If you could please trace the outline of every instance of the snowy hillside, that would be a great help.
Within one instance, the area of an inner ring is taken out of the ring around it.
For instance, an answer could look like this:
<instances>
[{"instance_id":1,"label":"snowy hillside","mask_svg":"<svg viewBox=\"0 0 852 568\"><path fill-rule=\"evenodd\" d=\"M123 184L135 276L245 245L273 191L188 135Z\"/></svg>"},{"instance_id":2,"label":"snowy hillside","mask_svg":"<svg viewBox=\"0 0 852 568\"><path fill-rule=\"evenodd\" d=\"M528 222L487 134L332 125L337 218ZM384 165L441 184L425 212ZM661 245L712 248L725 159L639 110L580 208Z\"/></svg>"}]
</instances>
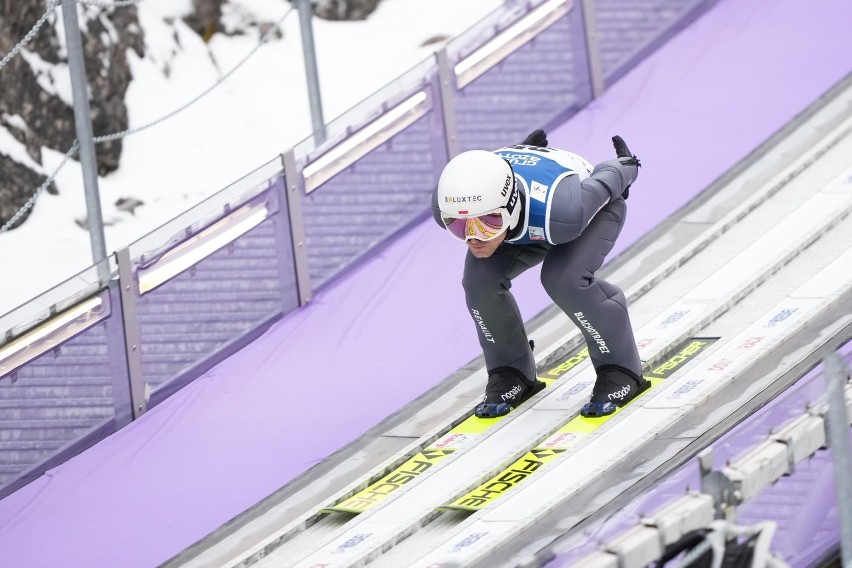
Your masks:
<instances>
[{"instance_id":1,"label":"snowy hillside","mask_svg":"<svg viewBox=\"0 0 852 568\"><path fill-rule=\"evenodd\" d=\"M99 179L108 253L128 244L307 137L311 123L301 48L298 15L287 0L232 0L223 6L223 27L235 35L214 34L208 44L182 21L192 8L190 0L142 0L137 7L147 49L144 58L128 52L133 79L126 94L131 129L142 127L182 107L236 66L257 45L264 26L282 20L274 39L259 49L234 74L198 102L168 120L126 138L119 170ZM501 0L429 0L384 0L366 21L334 22L314 18L314 29L325 120L329 121L425 58L442 44L434 39L455 36L501 4ZM78 163L70 160L55 179L60 195L43 194L30 217L20 228L0 235L0 257L6 274L14 274L16 278L4 278L0 295L0 314L5 313L91 264L89 234L83 229L86 213L82 177ZM24 54L29 64L42 66L55 80L49 87L70 103L71 97L66 65L52 65ZM0 126L0 152L19 162L34 165L21 144ZM62 162L63 154L43 148L44 173L49 174ZM115 206L121 199L136 199L144 203L132 211ZM61 12L57 9L49 21L63 38ZM16 79L0 70L0 84Z\"/></svg>"}]
</instances>

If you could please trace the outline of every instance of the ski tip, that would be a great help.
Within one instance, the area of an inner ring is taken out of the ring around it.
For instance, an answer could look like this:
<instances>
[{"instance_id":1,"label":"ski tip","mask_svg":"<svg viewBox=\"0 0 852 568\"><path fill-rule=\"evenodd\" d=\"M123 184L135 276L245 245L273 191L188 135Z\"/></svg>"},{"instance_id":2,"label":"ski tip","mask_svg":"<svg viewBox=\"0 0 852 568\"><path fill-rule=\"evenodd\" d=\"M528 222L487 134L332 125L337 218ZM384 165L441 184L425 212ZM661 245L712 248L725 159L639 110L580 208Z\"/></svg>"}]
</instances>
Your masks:
<instances>
[{"instance_id":1,"label":"ski tip","mask_svg":"<svg viewBox=\"0 0 852 568\"><path fill-rule=\"evenodd\" d=\"M597 418L610 416L615 413L618 408L613 402L589 402L584 405L581 410L581 415L586 418Z\"/></svg>"},{"instance_id":2,"label":"ski tip","mask_svg":"<svg viewBox=\"0 0 852 568\"><path fill-rule=\"evenodd\" d=\"M509 413L512 409L510 405L504 402L496 403L489 403L483 402L476 406L474 413L479 418L495 418L503 416Z\"/></svg>"},{"instance_id":3,"label":"ski tip","mask_svg":"<svg viewBox=\"0 0 852 568\"><path fill-rule=\"evenodd\" d=\"M324 514L341 514L339 513L357 515L362 511L358 511L351 509L336 507L329 507L325 508L319 510L319 513Z\"/></svg>"},{"instance_id":4,"label":"ski tip","mask_svg":"<svg viewBox=\"0 0 852 568\"><path fill-rule=\"evenodd\" d=\"M435 508L436 511L447 512L457 512L472 513L477 511L478 509L476 508L460 506L449 504L451 505L443 505Z\"/></svg>"}]
</instances>

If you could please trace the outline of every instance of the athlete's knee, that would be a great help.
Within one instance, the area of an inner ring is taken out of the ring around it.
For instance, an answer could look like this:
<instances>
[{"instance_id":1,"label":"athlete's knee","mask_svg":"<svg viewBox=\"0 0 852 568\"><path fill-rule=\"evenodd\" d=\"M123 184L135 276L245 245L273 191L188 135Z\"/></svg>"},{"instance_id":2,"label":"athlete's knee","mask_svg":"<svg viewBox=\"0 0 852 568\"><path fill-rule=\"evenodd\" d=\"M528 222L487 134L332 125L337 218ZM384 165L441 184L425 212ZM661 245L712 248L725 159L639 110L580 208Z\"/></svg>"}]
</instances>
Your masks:
<instances>
[{"instance_id":1,"label":"athlete's knee","mask_svg":"<svg viewBox=\"0 0 852 568\"><path fill-rule=\"evenodd\" d=\"M556 270L543 268L541 274L541 282L544 289L552 299L567 302L572 298L576 298L585 294L595 282L594 276L585 271L576 271Z\"/></svg>"},{"instance_id":2,"label":"athlete's knee","mask_svg":"<svg viewBox=\"0 0 852 568\"><path fill-rule=\"evenodd\" d=\"M467 295L484 295L488 296L498 294L504 294L508 289L503 280L487 273L476 271L465 271L462 280L462 285Z\"/></svg>"},{"instance_id":3,"label":"athlete's knee","mask_svg":"<svg viewBox=\"0 0 852 568\"><path fill-rule=\"evenodd\" d=\"M607 299L613 301L626 308L626 298L621 288L607 281L600 280L599 285L606 295Z\"/></svg>"}]
</instances>

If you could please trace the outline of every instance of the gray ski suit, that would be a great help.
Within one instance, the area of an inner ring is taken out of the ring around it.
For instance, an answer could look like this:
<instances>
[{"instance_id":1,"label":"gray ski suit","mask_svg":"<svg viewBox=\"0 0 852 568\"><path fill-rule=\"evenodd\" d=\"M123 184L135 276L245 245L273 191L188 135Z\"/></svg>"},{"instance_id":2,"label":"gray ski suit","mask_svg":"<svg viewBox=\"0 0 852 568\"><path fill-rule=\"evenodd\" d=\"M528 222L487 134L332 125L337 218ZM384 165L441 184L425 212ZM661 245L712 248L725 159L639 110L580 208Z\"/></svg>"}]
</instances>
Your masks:
<instances>
[{"instance_id":1,"label":"gray ski suit","mask_svg":"<svg viewBox=\"0 0 852 568\"><path fill-rule=\"evenodd\" d=\"M511 280L530 268L542 262L541 282L548 295L582 331L594 366L615 365L641 377L642 370L623 292L618 287L595 277L625 223L626 203L622 195L638 176L638 167L615 159L600 163L593 169L583 158L563 150L525 146L510 146L494 151L511 164L521 193L522 211L520 221L492 256L478 259L468 251L462 282L468 308L473 318L488 370L506 366L518 369L531 381L536 377L535 363L520 312L511 292ZM432 199L433 216L443 229L436 189Z\"/></svg>"}]
</instances>

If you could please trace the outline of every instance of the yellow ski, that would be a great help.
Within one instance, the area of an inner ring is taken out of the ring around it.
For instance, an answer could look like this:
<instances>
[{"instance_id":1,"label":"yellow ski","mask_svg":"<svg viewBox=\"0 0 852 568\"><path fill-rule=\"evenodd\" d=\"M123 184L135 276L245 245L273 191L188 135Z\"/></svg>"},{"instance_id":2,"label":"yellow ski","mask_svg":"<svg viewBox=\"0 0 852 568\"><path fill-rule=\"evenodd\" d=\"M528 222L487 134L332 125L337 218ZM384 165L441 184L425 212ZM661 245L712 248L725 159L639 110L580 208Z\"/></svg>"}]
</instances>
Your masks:
<instances>
[{"instance_id":1,"label":"yellow ski","mask_svg":"<svg viewBox=\"0 0 852 568\"><path fill-rule=\"evenodd\" d=\"M573 446L579 441L619 414L624 407L620 407L612 415L590 418L576 416L539 444L498 474L465 495L448 504L438 507L439 510L458 510L474 512L485 507L543 468L548 463ZM640 398L653 389L689 361L715 342L719 338L690 338L671 357L644 375L651 383L651 387L632 400Z\"/></svg>"},{"instance_id":2,"label":"yellow ski","mask_svg":"<svg viewBox=\"0 0 852 568\"><path fill-rule=\"evenodd\" d=\"M415 454L383 476L360 491L340 502L319 510L323 513L334 513L338 512L356 514L370 509L403 487L420 479L433 471L434 467L453 453L467 447L502 420L505 416L494 418L481 418L471 415L427 447ZM537 377L549 386L588 358L588 349L584 347L573 352L542 373Z\"/></svg>"}]
</instances>

